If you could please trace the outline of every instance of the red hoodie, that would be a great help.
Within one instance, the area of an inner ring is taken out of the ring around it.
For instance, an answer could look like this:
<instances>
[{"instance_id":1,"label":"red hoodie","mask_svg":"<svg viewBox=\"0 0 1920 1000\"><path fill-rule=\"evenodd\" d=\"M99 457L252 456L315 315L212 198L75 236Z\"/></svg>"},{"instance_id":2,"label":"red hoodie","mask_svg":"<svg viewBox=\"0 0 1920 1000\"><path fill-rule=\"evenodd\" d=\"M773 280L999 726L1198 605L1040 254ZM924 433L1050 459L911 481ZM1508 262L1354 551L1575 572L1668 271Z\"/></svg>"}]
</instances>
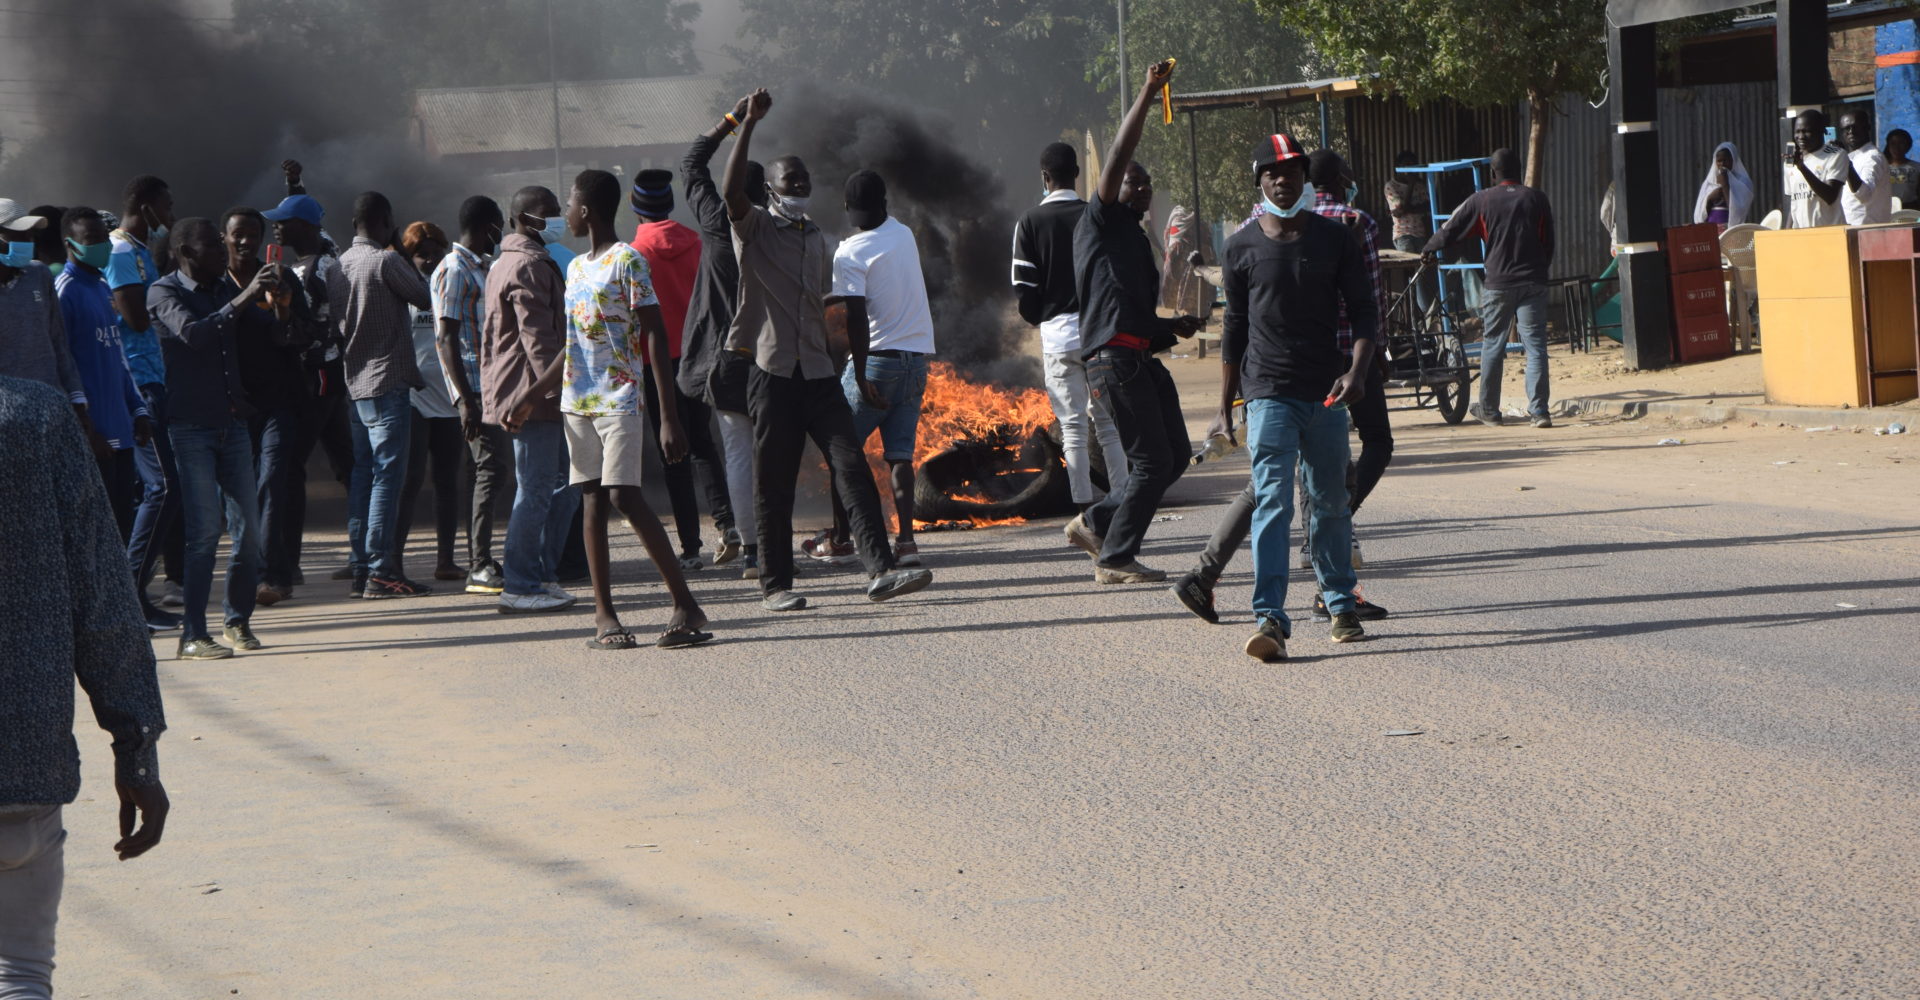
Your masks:
<instances>
[{"instance_id":1,"label":"red hoodie","mask_svg":"<svg viewBox=\"0 0 1920 1000\"><path fill-rule=\"evenodd\" d=\"M697 231L671 220L639 223L631 246L648 261L654 291L662 313L672 358L681 358L683 327L700 260L701 241Z\"/></svg>"}]
</instances>

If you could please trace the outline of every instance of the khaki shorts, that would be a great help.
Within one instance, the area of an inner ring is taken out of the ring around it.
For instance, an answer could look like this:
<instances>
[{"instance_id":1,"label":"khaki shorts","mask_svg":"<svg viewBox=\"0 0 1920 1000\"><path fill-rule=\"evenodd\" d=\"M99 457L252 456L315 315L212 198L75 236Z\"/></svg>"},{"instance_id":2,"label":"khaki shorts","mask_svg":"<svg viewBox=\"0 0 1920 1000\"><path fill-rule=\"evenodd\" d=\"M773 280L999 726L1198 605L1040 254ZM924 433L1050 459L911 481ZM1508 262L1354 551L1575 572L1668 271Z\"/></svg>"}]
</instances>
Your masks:
<instances>
[{"instance_id":1,"label":"khaki shorts","mask_svg":"<svg viewBox=\"0 0 1920 1000\"><path fill-rule=\"evenodd\" d=\"M644 444L649 425L641 413L593 417L568 413L563 415L570 462L570 485L576 485L597 480L605 487L642 485Z\"/></svg>"}]
</instances>

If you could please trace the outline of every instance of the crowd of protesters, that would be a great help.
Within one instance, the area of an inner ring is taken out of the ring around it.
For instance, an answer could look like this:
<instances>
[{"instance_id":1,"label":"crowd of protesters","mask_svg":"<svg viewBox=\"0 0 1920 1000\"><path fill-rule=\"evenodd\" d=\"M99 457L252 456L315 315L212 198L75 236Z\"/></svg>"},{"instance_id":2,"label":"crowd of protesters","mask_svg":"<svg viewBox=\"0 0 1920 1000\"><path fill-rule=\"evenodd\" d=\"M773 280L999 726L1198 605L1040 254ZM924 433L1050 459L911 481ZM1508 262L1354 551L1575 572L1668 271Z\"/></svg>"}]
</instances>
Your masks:
<instances>
[{"instance_id":1,"label":"crowd of protesters","mask_svg":"<svg viewBox=\"0 0 1920 1000\"><path fill-rule=\"evenodd\" d=\"M353 201L349 242L334 241L295 161L282 163L288 194L275 207L182 218L164 179L135 177L112 213L85 206L29 210L0 198L0 426L9 456L0 486L0 539L16 570L5 577L9 755L0 771L0 993L47 997L61 879L61 807L77 794L73 678L114 740L123 859L157 844L169 809L154 755L163 720L150 637L178 628L178 657L205 661L263 647L252 617L302 588L309 459L320 449L346 492L350 560L332 574L358 600L414 599L433 592L402 561L419 492L433 490L433 580L495 599L503 614L554 612L576 603L561 579L591 581L596 652L636 648L612 601L608 523L616 512L633 528L671 597L657 647L697 646L714 638L688 575L704 567L700 499L713 523L713 566L738 564L771 612L797 611L794 500L807 440L827 459L836 524L798 546L810 561L863 565L875 603L914 593L931 583L912 535L915 442L935 333L915 235L889 212L886 180L865 169L844 180L848 234L835 248L808 212L814 181L800 157L751 160L752 136L774 101L764 89L741 99L687 150L679 181L698 230L676 223L673 174L643 169L623 193L639 223L630 242L617 235L624 185L608 171L583 170L565 193L525 186L505 205L476 194L459 206L457 239L368 190ZM1379 225L1353 204L1353 178L1340 156L1277 133L1255 143L1249 166L1256 207L1220 255L1225 305L1219 409L1209 437L1234 437L1241 403L1252 471L1199 560L1171 589L1194 615L1218 623L1213 591L1227 562L1252 535L1255 629L1243 649L1265 663L1284 659L1293 624L1285 609L1296 485L1304 514L1300 566L1314 573L1313 615L1342 643L1388 613L1359 595L1352 518L1393 455L1384 397ZM1142 223L1154 197L1151 174L1132 157L1151 105L1173 75L1171 60L1152 66L1084 200L1073 148L1053 143L1039 157L1045 196L1016 226L1011 268L1021 316L1038 329L1074 504L1065 539L1088 554L1099 585L1164 582L1138 556L1163 496L1189 464L1190 443L1174 379L1157 355L1201 329L1201 317L1162 313L1160 271ZM1429 238L1413 223L1410 190L1389 190L1394 245L1431 255L1473 233L1490 246L1483 322L1500 342L1516 327L1530 349L1528 388L1535 426L1545 426L1545 368L1531 363L1542 276L1552 254L1551 213L1505 149L1493 156L1496 181ZM649 441L662 460L677 540L650 508L641 488ZM897 519L893 536L863 448L877 433ZM231 536L216 637L208 617L221 535ZM1475 415L1499 422L1497 362ZM710 163L734 135L718 182Z\"/></svg>"}]
</instances>

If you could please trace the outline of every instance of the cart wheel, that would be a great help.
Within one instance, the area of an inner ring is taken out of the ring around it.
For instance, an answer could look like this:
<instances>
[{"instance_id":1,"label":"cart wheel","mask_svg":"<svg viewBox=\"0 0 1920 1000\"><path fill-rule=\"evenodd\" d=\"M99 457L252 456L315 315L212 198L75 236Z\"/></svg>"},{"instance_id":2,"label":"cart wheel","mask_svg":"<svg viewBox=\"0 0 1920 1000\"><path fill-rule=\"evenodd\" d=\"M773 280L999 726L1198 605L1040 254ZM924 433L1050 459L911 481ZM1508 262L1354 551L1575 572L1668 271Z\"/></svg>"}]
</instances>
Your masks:
<instances>
[{"instance_id":1,"label":"cart wheel","mask_svg":"<svg viewBox=\"0 0 1920 1000\"><path fill-rule=\"evenodd\" d=\"M1437 407L1446 423L1456 425L1461 423L1467 414L1472 381L1472 371L1467 365L1464 353L1455 343L1450 343L1440 351L1438 367L1442 370L1453 370L1457 373L1455 379L1434 387Z\"/></svg>"}]
</instances>

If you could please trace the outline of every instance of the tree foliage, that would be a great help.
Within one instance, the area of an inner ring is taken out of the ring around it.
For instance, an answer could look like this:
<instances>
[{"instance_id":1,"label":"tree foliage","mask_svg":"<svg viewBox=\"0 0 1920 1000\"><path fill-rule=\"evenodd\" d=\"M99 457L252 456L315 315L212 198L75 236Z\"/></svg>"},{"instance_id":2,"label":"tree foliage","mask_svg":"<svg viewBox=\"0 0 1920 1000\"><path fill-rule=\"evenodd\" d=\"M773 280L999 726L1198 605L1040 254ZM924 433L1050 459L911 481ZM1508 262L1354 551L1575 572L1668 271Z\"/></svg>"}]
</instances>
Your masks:
<instances>
[{"instance_id":1,"label":"tree foliage","mask_svg":"<svg viewBox=\"0 0 1920 1000\"><path fill-rule=\"evenodd\" d=\"M1606 65L1605 0L1567 0L1489 7L1475 0L1255 0L1301 34L1335 72L1354 75L1378 73L1381 83L1415 104L1447 96L1468 106L1525 101L1531 105L1535 124L1527 166L1530 180L1538 176L1552 99L1565 91L1596 94L1603 88Z\"/></svg>"}]
</instances>

